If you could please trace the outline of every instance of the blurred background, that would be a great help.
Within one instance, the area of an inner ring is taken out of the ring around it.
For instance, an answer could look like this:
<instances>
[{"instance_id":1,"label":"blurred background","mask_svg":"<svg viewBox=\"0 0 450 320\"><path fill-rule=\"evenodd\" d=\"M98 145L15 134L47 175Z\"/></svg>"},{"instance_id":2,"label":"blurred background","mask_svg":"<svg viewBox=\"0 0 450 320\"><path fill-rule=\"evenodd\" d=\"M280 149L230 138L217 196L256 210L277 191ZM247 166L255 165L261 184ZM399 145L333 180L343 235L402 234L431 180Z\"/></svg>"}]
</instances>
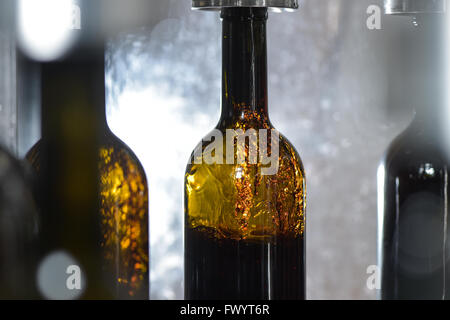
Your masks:
<instances>
[{"instance_id":1,"label":"blurred background","mask_svg":"<svg viewBox=\"0 0 450 320\"><path fill-rule=\"evenodd\" d=\"M270 13L268 23L269 111L273 123L296 147L304 163L307 181L307 299L375 299L376 291L366 288L368 266L376 264L376 233L377 227L376 190L376 173L379 162L388 145L412 120L411 97L404 94L403 79L408 74L405 67L413 29L410 18L381 15L381 30L369 30L366 23L369 16L367 9L371 4L383 8L383 0L301 0L298 11L286 13ZM106 55L107 118L110 128L135 151L147 173L149 188L151 255L151 299L183 299L183 184L184 172L190 153L203 136L215 126L220 114L221 80L221 24L218 12L192 11L190 0L146 0L148 11L135 10L149 20L141 25L110 37ZM27 66L15 66L16 56L15 43L6 32L0 32L0 142L21 159L40 136L38 93L34 79L19 77Z\"/></svg>"}]
</instances>

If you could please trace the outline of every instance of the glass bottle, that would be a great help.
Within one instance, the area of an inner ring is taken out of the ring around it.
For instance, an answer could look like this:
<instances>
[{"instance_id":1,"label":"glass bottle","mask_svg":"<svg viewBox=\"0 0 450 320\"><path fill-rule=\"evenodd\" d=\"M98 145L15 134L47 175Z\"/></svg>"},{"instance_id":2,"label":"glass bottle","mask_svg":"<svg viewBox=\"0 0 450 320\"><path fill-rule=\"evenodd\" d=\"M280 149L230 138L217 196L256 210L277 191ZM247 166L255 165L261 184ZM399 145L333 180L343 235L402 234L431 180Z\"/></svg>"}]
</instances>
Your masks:
<instances>
[{"instance_id":1,"label":"glass bottle","mask_svg":"<svg viewBox=\"0 0 450 320\"><path fill-rule=\"evenodd\" d=\"M99 1L81 1L82 18L79 44L67 55L55 61L41 63L42 81L42 138L26 155L37 176L35 193L43 218L43 227L44 238L42 250L43 256L61 247L93 269L86 267L88 290L90 281L98 287L86 292L82 298L149 299L149 265L148 188L144 169L131 149L111 132L106 121L105 110L104 47L101 40L94 41L85 39L95 35L95 5Z\"/></svg>"},{"instance_id":2,"label":"glass bottle","mask_svg":"<svg viewBox=\"0 0 450 320\"><path fill-rule=\"evenodd\" d=\"M36 247L39 234L39 219L29 186L28 176L24 167L12 154L16 149L18 139L17 130L17 110L15 100L15 49L14 20L15 12L14 8L15 2L11 0L2 0L0 4L0 127L0 244L0 299L32 299L37 297L35 277L36 267Z\"/></svg>"},{"instance_id":3,"label":"glass bottle","mask_svg":"<svg viewBox=\"0 0 450 320\"><path fill-rule=\"evenodd\" d=\"M0 299L32 299L37 297L35 277L37 259L36 252L39 233L39 218L31 193L29 189L28 180L20 163L1 147L0 150L0 284Z\"/></svg>"},{"instance_id":4,"label":"glass bottle","mask_svg":"<svg viewBox=\"0 0 450 320\"><path fill-rule=\"evenodd\" d=\"M222 9L223 31L222 114L214 132L216 141L210 136L204 139L194 152L187 167L185 177L185 299L303 299L305 294L305 176L300 157L288 140L274 129L268 117L267 94L267 65L266 30L267 8L232 7ZM268 174L261 173L265 165L261 160L261 153L258 161L250 155L252 145L259 144L261 151L265 143L260 144L265 131L272 142L268 147L268 152L276 156L277 170ZM204 152L209 149L214 141L225 147L222 155L216 150L216 161L205 161ZM255 136L254 140L248 136L249 144L239 145L236 138L228 145L230 131Z\"/></svg>"},{"instance_id":5,"label":"glass bottle","mask_svg":"<svg viewBox=\"0 0 450 320\"><path fill-rule=\"evenodd\" d=\"M415 116L410 126L391 143L378 170L379 206L378 256L381 269L381 299L448 299L449 262L448 257L448 181L449 151L447 144L448 111L446 94L445 67L446 63L445 52L445 14L418 14L413 24L415 38L410 52L413 58L410 67L410 76L404 80L408 83L405 97L415 106Z\"/></svg>"}]
</instances>

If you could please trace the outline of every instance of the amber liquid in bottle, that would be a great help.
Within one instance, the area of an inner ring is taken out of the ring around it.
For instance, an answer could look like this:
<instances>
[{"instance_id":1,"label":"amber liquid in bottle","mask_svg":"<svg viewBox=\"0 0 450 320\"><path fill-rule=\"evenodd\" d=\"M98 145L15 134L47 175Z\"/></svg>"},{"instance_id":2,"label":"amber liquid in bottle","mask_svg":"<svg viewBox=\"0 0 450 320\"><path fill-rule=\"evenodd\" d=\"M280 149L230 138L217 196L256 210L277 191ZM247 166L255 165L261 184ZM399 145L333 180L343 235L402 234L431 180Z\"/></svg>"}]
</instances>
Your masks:
<instances>
[{"instance_id":1,"label":"amber liquid in bottle","mask_svg":"<svg viewBox=\"0 0 450 320\"><path fill-rule=\"evenodd\" d=\"M84 245L94 251L89 255L98 270L91 273L100 289L88 294L85 298L132 299L149 299L149 285L148 202L148 192L146 176L141 164L130 148L113 134L107 126L105 113L104 62L103 46L89 52L81 50L60 61L42 64L42 81L43 137L26 155L38 178L35 189L35 193L43 218L43 233L45 233L42 249L42 256L59 247L69 247L74 251L81 250ZM89 210L78 207L85 201L91 203ZM59 203L63 205L56 211L54 206ZM86 214L91 216L85 219Z\"/></svg>"},{"instance_id":2,"label":"amber liquid in bottle","mask_svg":"<svg viewBox=\"0 0 450 320\"><path fill-rule=\"evenodd\" d=\"M445 16L436 15L418 18L415 32L417 37L411 52L414 57L411 67L413 71L411 79L405 79L410 85L412 102L416 109L415 118L409 127L391 144L379 169L379 206L379 222L379 261L381 268L381 299L447 299L449 286L448 223L448 179L449 155L445 140L445 83L443 74L445 58L444 41L442 36Z\"/></svg>"},{"instance_id":3,"label":"amber liquid in bottle","mask_svg":"<svg viewBox=\"0 0 450 320\"><path fill-rule=\"evenodd\" d=\"M305 294L305 177L300 157L286 138L280 134L276 145L279 149L278 169L275 174L261 175L262 163L249 161L249 143L243 148L236 147L235 158L239 153L245 157L244 163L228 163L224 157L223 164L198 162L194 153L187 167L185 178L185 299L303 299ZM274 129L268 118L267 95L266 8L227 8L222 10L223 26L223 63L222 114L216 129L223 133L224 146L227 129L244 130ZM208 147L208 143L203 143L202 150Z\"/></svg>"}]
</instances>

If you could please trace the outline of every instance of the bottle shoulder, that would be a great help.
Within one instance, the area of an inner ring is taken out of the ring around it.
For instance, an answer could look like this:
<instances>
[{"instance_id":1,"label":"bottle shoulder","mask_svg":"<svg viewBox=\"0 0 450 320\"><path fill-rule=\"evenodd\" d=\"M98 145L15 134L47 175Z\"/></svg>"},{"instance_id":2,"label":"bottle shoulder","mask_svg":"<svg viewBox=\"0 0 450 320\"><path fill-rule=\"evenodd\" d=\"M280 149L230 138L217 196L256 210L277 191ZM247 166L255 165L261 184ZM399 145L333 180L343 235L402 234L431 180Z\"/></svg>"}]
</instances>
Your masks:
<instances>
[{"instance_id":1,"label":"bottle shoulder","mask_svg":"<svg viewBox=\"0 0 450 320\"><path fill-rule=\"evenodd\" d=\"M263 239L276 235L303 236L306 186L305 176L302 162L297 152L291 143L282 135L275 130L267 140L268 149L261 152L261 148L256 148L261 140L261 136L256 134L253 139L249 135L249 130L243 131L248 134L245 139L229 139L225 136L219 134L215 143L209 141L204 144L200 143L194 151L187 166L185 177L185 200L187 219L187 224L194 229L206 227L214 231L217 238L250 239ZM252 158L251 154L253 145L258 154ZM227 150L233 150L229 153L227 158ZM279 139L272 141L275 136Z\"/></svg>"},{"instance_id":2,"label":"bottle shoulder","mask_svg":"<svg viewBox=\"0 0 450 320\"><path fill-rule=\"evenodd\" d=\"M0 148L0 197L3 201L0 201L0 218L3 222L0 225L7 225L20 224L23 230L28 229L27 234L34 235L38 232L39 224L39 219L29 186L31 181L23 164L6 151Z\"/></svg>"},{"instance_id":3,"label":"bottle shoulder","mask_svg":"<svg viewBox=\"0 0 450 320\"><path fill-rule=\"evenodd\" d=\"M140 161L132 149L128 145L115 135L111 131L108 134L104 136L100 144L100 156L103 161L107 160L110 161L122 162L127 164L133 168L131 169L139 171L145 177L145 171Z\"/></svg>"},{"instance_id":4,"label":"bottle shoulder","mask_svg":"<svg viewBox=\"0 0 450 320\"><path fill-rule=\"evenodd\" d=\"M144 181L146 182L146 174L143 166L136 155L130 147L124 142L110 131L108 130L101 137L99 145L100 169L104 169L107 167L112 168L111 165L116 163L125 170L125 173L135 173L141 175ZM41 154L44 147L45 141L41 139L25 154L25 159L35 171L39 171L41 166Z\"/></svg>"},{"instance_id":5,"label":"bottle shoulder","mask_svg":"<svg viewBox=\"0 0 450 320\"><path fill-rule=\"evenodd\" d=\"M30 149L26 154L24 158L34 169L39 169L35 167L39 165L41 151L42 147L42 139L39 139Z\"/></svg>"},{"instance_id":6,"label":"bottle shoulder","mask_svg":"<svg viewBox=\"0 0 450 320\"><path fill-rule=\"evenodd\" d=\"M387 158L391 159L395 157L401 157L406 154L410 157L421 157L425 158L429 155L434 157L439 156L444 158L446 153L446 147L441 135L435 134L421 128L418 128L412 124L396 137L390 144L385 154Z\"/></svg>"},{"instance_id":7,"label":"bottle shoulder","mask_svg":"<svg viewBox=\"0 0 450 320\"><path fill-rule=\"evenodd\" d=\"M299 153L295 147L289 140L289 139L282 134L280 132L279 136L280 135L281 146L286 149L288 155L289 155L298 162L301 167L301 170L304 171L303 163L301 157Z\"/></svg>"},{"instance_id":8,"label":"bottle shoulder","mask_svg":"<svg viewBox=\"0 0 450 320\"><path fill-rule=\"evenodd\" d=\"M395 138L389 146L382 159L381 163L384 167L387 174L392 176L403 175L413 176L417 175L419 176L424 172L429 172L433 171L438 172L442 169L446 169L450 165L449 160L450 152L446 149L444 144L437 138L433 136L428 136L419 131L414 128L409 127Z\"/></svg>"},{"instance_id":9,"label":"bottle shoulder","mask_svg":"<svg viewBox=\"0 0 450 320\"><path fill-rule=\"evenodd\" d=\"M296 164L304 176L304 168L302 160L298 152L289 139L270 124L270 126L261 128L240 128L232 127L224 128L219 126L215 128L202 138L192 152L187 165L186 172L190 171L193 163L198 162L203 162L200 158L204 156L204 152L213 149L211 148L220 149L224 160L219 163L226 163L227 144L230 143L232 136L236 136L241 134L245 135L245 139L250 139L248 142L251 143L250 136L254 135L257 152L262 152L259 150L260 142L260 138L263 134L265 139L269 144L273 142L274 146L278 149L278 153L281 159L289 160L292 164ZM233 144L233 146L238 154L240 149L236 146L240 143L245 143L246 140L240 140L236 137ZM274 140L271 140L273 134Z\"/></svg>"}]
</instances>

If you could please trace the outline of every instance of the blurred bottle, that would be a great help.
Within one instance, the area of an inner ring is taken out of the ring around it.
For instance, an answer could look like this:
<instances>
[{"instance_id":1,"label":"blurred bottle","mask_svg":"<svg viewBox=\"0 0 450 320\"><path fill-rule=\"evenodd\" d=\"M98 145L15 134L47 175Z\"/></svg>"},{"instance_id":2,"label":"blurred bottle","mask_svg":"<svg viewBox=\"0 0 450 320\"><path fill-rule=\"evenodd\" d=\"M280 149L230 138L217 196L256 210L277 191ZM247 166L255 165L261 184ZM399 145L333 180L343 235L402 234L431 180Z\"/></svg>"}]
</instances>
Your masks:
<instances>
[{"instance_id":1,"label":"blurred bottle","mask_svg":"<svg viewBox=\"0 0 450 320\"><path fill-rule=\"evenodd\" d=\"M149 299L148 194L146 177L143 168L134 153L109 130L105 117L104 39L97 37L97 23L100 13L99 1L76 1L80 9L80 29L73 30L77 40L68 53L55 60L40 63L42 88L42 138L28 153L26 157L34 169L36 176L34 192L42 217L41 276L41 293L46 298L127 299ZM48 271L56 267L64 269L66 282L51 285L46 277ZM82 274L82 280L77 282L76 273Z\"/></svg>"},{"instance_id":2,"label":"blurred bottle","mask_svg":"<svg viewBox=\"0 0 450 320\"><path fill-rule=\"evenodd\" d=\"M12 152L16 152L17 124L17 113L15 101L15 63L14 64L15 56L15 42L13 29L14 25L13 20L13 0L4 0L0 2L0 114L0 128L1 132L0 137L0 144Z\"/></svg>"},{"instance_id":3,"label":"blurred bottle","mask_svg":"<svg viewBox=\"0 0 450 320\"><path fill-rule=\"evenodd\" d=\"M37 246L39 227L39 221L37 213L29 187L27 179L24 174L23 169L19 162L8 153L4 149L0 148L0 284L0 299L30 299L37 298L36 283L35 278L36 272Z\"/></svg>"},{"instance_id":4,"label":"blurred bottle","mask_svg":"<svg viewBox=\"0 0 450 320\"><path fill-rule=\"evenodd\" d=\"M14 2L10 0L1 0L0 5L0 130L1 135L0 152L0 299L31 299L37 297L35 277L36 269L36 254L39 226L39 220L30 190L26 173L20 162L13 157L10 152L14 152L17 144L17 130L15 96L14 60L15 56L14 45Z\"/></svg>"},{"instance_id":5,"label":"blurred bottle","mask_svg":"<svg viewBox=\"0 0 450 320\"><path fill-rule=\"evenodd\" d=\"M222 114L215 131L219 136L205 138L192 156L185 173L185 299L303 299L305 294L305 176L300 157L288 140L274 129L268 118L267 93L267 65L266 30L267 8L237 8L222 8L223 30L223 59ZM261 155L252 159L251 149L261 152L265 147L273 157L271 164L263 163ZM229 134L233 130L247 136L243 139L249 143L242 145L235 138L229 146ZM215 146L222 147L223 155L216 149L213 162L206 160L205 153ZM269 165L276 167L275 172L262 173ZM261 133L267 133L267 140L263 143Z\"/></svg>"},{"instance_id":6,"label":"blurred bottle","mask_svg":"<svg viewBox=\"0 0 450 320\"><path fill-rule=\"evenodd\" d=\"M415 116L409 127L392 142L379 168L378 174L379 192L379 222L378 245L379 263L381 267L381 299L447 299L449 295L450 266L448 240L449 153L448 144L448 119L446 68L446 14L418 14L411 25L414 30L414 37L410 53L409 76L405 78L408 89L403 96L416 108Z\"/></svg>"}]
</instances>

